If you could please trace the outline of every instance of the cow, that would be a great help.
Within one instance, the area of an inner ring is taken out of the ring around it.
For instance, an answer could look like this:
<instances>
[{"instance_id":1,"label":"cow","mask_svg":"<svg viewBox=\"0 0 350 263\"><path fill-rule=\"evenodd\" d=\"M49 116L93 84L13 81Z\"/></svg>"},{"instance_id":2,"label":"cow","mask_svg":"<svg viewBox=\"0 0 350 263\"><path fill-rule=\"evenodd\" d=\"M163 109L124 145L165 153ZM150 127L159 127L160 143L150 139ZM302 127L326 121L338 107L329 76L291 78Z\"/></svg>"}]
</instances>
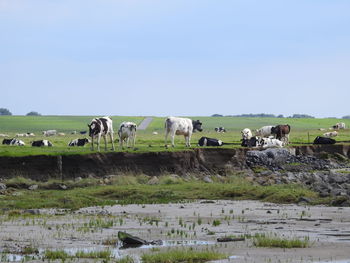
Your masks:
<instances>
[{"instance_id":1,"label":"cow","mask_svg":"<svg viewBox=\"0 0 350 263\"><path fill-rule=\"evenodd\" d=\"M332 128L337 130L341 129L345 129L346 126L344 122L340 122L342 123L337 123L333 126L332 127Z\"/></svg>"},{"instance_id":2,"label":"cow","mask_svg":"<svg viewBox=\"0 0 350 263\"><path fill-rule=\"evenodd\" d=\"M214 130L218 133L225 133L226 131L227 130L223 127L215 127Z\"/></svg>"},{"instance_id":3,"label":"cow","mask_svg":"<svg viewBox=\"0 0 350 263\"><path fill-rule=\"evenodd\" d=\"M107 152L107 135L109 135L112 145L112 150L115 150L113 139L113 125L112 120L108 117L103 117L99 118L94 118L88 126L89 128L89 135L91 138L91 149L94 150L94 138L97 138L97 150L100 151L100 141L102 135L104 137L105 145L105 149Z\"/></svg>"},{"instance_id":4,"label":"cow","mask_svg":"<svg viewBox=\"0 0 350 263\"><path fill-rule=\"evenodd\" d=\"M43 135L48 137L49 136L53 136L57 134L57 131L55 130L49 130L41 132L43 133Z\"/></svg>"},{"instance_id":5,"label":"cow","mask_svg":"<svg viewBox=\"0 0 350 263\"><path fill-rule=\"evenodd\" d=\"M67 145L70 146L85 146L85 144L92 142L87 138L81 139L78 138L73 140Z\"/></svg>"},{"instance_id":6,"label":"cow","mask_svg":"<svg viewBox=\"0 0 350 263\"><path fill-rule=\"evenodd\" d=\"M31 145L33 147L51 147L53 146L51 142L47 140L40 140L36 141L33 141Z\"/></svg>"},{"instance_id":7,"label":"cow","mask_svg":"<svg viewBox=\"0 0 350 263\"><path fill-rule=\"evenodd\" d=\"M13 139L4 139L2 143L4 145L19 146L24 146L25 144L24 142L15 138L11 138Z\"/></svg>"},{"instance_id":8,"label":"cow","mask_svg":"<svg viewBox=\"0 0 350 263\"><path fill-rule=\"evenodd\" d=\"M253 137L252 134L251 130L248 128L246 128L241 131L242 139L243 140L248 139L248 140Z\"/></svg>"},{"instance_id":9,"label":"cow","mask_svg":"<svg viewBox=\"0 0 350 263\"><path fill-rule=\"evenodd\" d=\"M267 137L271 135L272 135L272 128L275 126L271 126L272 125L268 126L264 126L257 130L256 129L255 136L263 137Z\"/></svg>"},{"instance_id":10,"label":"cow","mask_svg":"<svg viewBox=\"0 0 350 263\"><path fill-rule=\"evenodd\" d=\"M334 139L325 137L317 136L314 141L313 144L334 144L336 143L336 139L335 141Z\"/></svg>"},{"instance_id":11,"label":"cow","mask_svg":"<svg viewBox=\"0 0 350 263\"><path fill-rule=\"evenodd\" d=\"M262 145L262 148L273 148L275 147L280 148L284 146L284 142L278 139L272 138L262 138L262 140L260 144L261 147Z\"/></svg>"},{"instance_id":12,"label":"cow","mask_svg":"<svg viewBox=\"0 0 350 263\"><path fill-rule=\"evenodd\" d=\"M129 148L129 142L131 142L133 148L135 147L135 143L137 126L135 123L131 122L122 122L119 127L118 131L119 141L119 148L123 148L123 144L125 141L128 148Z\"/></svg>"},{"instance_id":13,"label":"cow","mask_svg":"<svg viewBox=\"0 0 350 263\"><path fill-rule=\"evenodd\" d=\"M9 137L9 135L5 134L0 134L0 137Z\"/></svg>"},{"instance_id":14,"label":"cow","mask_svg":"<svg viewBox=\"0 0 350 263\"><path fill-rule=\"evenodd\" d=\"M56 134L59 136L65 136L66 134L61 132Z\"/></svg>"},{"instance_id":15,"label":"cow","mask_svg":"<svg viewBox=\"0 0 350 263\"><path fill-rule=\"evenodd\" d=\"M271 131L272 134L275 135L275 138L281 141L283 141L284 144L288 144L289 142L289 134L291 129L290 125L286 124L287 125L278 125L272 128Z\"/></svg>"},{"instance_id":16,"label":"cow","mask_svg":"<svg viewBox=\"0 0 350 263\"><path fill-rule=\"evenodd\" d=\"M338 136L338 132L336 131L331 131L333 132L328 132L323 134L323 136L328 138L333 137L334 137Z\"/></svg>"},{"instance_id":17,"label":"cow","mask_svg":"<svg viewBox=\"0 0 350 263\"><path fill-rule=\"evenodd\" d=\"M202 123L198 120L195 121L188 118L170 117L168 117L165 121L165 147L167 147L167 139L169 132L171 136L172 147L175 147L174 142L175 135L184 135L186 144L186 148L191 146L190 142L193 131L194 132L197 130L201 132L203 130L202 127Z\"/></svg>"},{"instance_id":18,"label":"cow","mask_svg":"<svg viewBox=\"0 0 350 263\"><path fill-rule=\"evenodd\" d=\"M262 139L260 137L254 136L249 139L245 138L247 139L242 139L242 141L241 146L246 147L257 147L261 145L261 143Z\"/></svg>"},{"instance_id":19,"label":"cow","mask_svg":"<svg viewBox=\"0 0 350 263\"><path fill-rule=\"evenodd\" d=\"M198 142L198 146L222 146L224 143L220 140L214 138L202 137L201 137Z\"/></svg>"},{"instance_id":20,"label":"cow","mask_svg":"<svg viewBox=\"0 0 350 263\"><path fill-rule=\"evenodd\" d=\"M79 133L82 135L86 134L88 132L86 131L80 131Z\"/></svg>"},{"instance_id":21,"label":"cow","mask_svg":"<svg viewBox=\"0 0 350 263\"><path fill-rule=\"evenodd\" d=\"M27 137L35 137L35 134L33 133L28 132L24 135Z\"/></svg>"},{"instance_id":22,"label":"cow","mask_svg":"<svg viewBox=\"0 0 350 263\"><path fill-rule=\"evenodd\" d=\"M16 134L16 137L25 137L27 135L23 133L19 133L21 134Z\"/></svg>"}]
</instances>

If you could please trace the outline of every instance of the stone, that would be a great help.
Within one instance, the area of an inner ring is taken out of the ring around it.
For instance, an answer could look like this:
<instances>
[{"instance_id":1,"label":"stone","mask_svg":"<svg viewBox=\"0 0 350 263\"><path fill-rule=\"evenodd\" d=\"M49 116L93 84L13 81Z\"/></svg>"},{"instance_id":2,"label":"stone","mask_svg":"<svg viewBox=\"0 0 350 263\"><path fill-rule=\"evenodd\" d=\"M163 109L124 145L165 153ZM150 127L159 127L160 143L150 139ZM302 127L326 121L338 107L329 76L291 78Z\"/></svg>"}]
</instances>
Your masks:
<instances>
[{"instance_id":1,"label":"stone","mask_svg":"<svg viewBox=\"0 0 350 263\"><path fill-rule=\"evenodd\" d=\"M6 190L7 188L7 186L5 184L1 183L0 184L0 190Z\"/></svg>"},{"instance_id":2,"label":"stone","mask_svg":"<svg viewBox=\"0 0 350 263\"><path fill-rule=\"evenodd\" d=\"M159 184L159 180L158 177L154 176L146 183L150 185L155 185Z\"/></svg>"},{"instance_id":3,"label":"stone","mask_svg":"<svg viewBox=\"0 0 350 263\"><path fill-rule=\"evenodd\" d=\"M28 190L37 190L38 189L38 185L32 185L28 187Z\"/></svg>"},{"instance_id":4,"label":"stone","mask_svg":"<svg viewBox=\"0 0 350 263\"><path fill-rule=\"evenodd\" d=\"M203 179L204 182L209 183L213 183L213 181L209 176L205 176Z\"/></svg>"}]
</instances>

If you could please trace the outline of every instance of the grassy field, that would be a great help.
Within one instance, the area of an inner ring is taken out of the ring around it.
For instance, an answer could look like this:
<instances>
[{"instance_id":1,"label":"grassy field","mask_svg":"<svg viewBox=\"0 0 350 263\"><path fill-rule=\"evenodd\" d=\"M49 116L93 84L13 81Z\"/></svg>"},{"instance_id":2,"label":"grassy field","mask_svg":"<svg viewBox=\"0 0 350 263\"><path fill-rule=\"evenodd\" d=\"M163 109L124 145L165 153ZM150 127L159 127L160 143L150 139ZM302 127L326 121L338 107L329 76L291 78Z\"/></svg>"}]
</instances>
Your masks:
<instances>
[{"instance_id":1,"label":"grassy field","mask_svg":"<svg viewBox=\"0 0 350 263\"><path fill-rule=\"evenodd\" d=\"M0 133L7 134L12 138L18 133L34 132L37 136L32 138L26 137L19 138L27 144L23 147L17 147L2 145L0 147L0 156L17 156L47 154L53 155L60 154L78 154L91 153L89 147L80 148L67 146L70 140L77 138L82 138L86 136L78 134L72 136L72 131L83 131L87 130L87 125L93 117L91 116L0 116ZM315 137L323 134L325 131L318 131L319 127L327 129L338 122L345 122L348 128L350 125L350 120L330 119L302 119L280 118L250 118L228 117L190 117L193 119L198 119L202 121L204 130L200 133L194 133L192 140L192 146L195 148L198 140L201 136L213 137L229 143L234 142L238 144L241 138L240 131L244 128L250 128L252 131L266 125L289 124L291 128L290 140L292 144L305 143L312 142ZM137 132L136 152L161 151L172 151L185 150L183 136L177 136L175 141L176 149L164 149L164 117L154 117L153 121L146 130ZM55 136L48 138L55 146L51 148L35 148L30 146L30 141L43 139L42 130L55 129L66 134L65 136ZM115 132L122 121L133 121L140 124L144 117L112 116ZM335 140L342 141L350 141L350 129L339 130L339 135ZM223 134L219 134L214 131L214 127L222 126L226 128L227 132ZM226 148L239 147L239 145L227 145ZM151 133L155 131L159 133L156 136ZM131 148L124 151L134 151Z\"/></svg>"}]
</instances>

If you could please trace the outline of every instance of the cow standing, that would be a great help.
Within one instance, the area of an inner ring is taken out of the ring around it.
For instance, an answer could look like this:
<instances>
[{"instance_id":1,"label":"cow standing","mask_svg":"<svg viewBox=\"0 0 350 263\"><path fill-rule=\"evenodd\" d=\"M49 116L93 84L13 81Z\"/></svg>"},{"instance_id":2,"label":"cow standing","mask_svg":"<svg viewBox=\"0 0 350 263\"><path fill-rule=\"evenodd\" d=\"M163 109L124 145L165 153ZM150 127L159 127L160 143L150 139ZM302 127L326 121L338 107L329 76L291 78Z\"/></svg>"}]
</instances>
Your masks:
<instances>
[{"instance_id":1,"label":"cow standing","mask_svg":"<svg viewBox=\"0 0 350 263\"><path fill-rule=\"evenodd\" d=\"M100 151L100 142L101 136L103 136L105 144L105 149L107 152L107 140L106 136L109 135L112 145L112 150L115 150L113 139L113 129L112 120L108 117L103 117L99 118L94 118L88 126L89 128L89 135L91 138L91 149L94 150L94 138L97 138L97 150Z\"/></svg>"},{"instance_id":2,"label":"cow standing","mask_svg":"<svg viewBox=\"0 0 350 263\"><path fill-rule=\"evenodd\" d=\"M289 134L291 129L290 125L286 124L288 125L278 125L272 128L271 133L275 135L275 138L281 141L283 141L284 144L288 144L289 142Z\"/></svg>"},{"instance_id":3,"label":"cow standing","mask_svg":"<svg viewBox=\"0 0 350 263\"><path fill-rule=\"evenodd\" d=\"M128 148L130 140L133 148L135 147L136 134L137 126L135 123L131 122L122 122L118 130L119 142L119 148L123 148L123 144L126 140L126 144Z\"/></svg>"},{"instance_id":4,"label":"cow standing","mask_svg":"<svg viewBox=\"0 0 350 263\"><path fill-rule=\"evenodd\" d=\"M197 130L201 132L202 130L202 123L198 120L195 121L188 118L170 117L168 117L165 122L165 147L167 147L167 139L169 132L171 136L172 147L175 147L174 142L175 135L184 135L186 144L186 148L191 146L190 142L193 131L194 132Z\"/></svg>"},{"instance_id":5,"label":"cow standing","mask_svg":"<svg viewBox=\"0 0 350 263\"><path fill-rule=\"evenodd\" d=\"M273 128L275 127L270 125L268 126L264 126L257 130L256 129L256 134L254 135L261 137L270 137L268 136L272 135L272 128Z\"/></svg>"}]
</instances>

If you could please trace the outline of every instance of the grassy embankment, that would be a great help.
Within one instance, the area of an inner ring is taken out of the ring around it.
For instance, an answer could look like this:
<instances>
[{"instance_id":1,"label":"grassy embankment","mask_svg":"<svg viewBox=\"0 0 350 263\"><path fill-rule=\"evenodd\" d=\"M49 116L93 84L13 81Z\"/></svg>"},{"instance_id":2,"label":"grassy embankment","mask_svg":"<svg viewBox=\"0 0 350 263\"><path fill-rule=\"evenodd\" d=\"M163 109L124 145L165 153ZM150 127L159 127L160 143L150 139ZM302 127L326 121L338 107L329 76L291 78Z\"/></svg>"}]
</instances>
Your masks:
<instances>
[{"instance_id":1,"label":"grassy embankment","mask_svg":"<svg viewBox=\"0 0 350 263\"><path fill-rule=\"evenodd\" d=\"M90 147L67 147L69 141L76 138L83 138L87 136L78 134L72 136L71 131L83 131L87 130L87 125L93 117L88 116L0 116L0 133L7 134L12 138L18 133L33 132L37 136L32 138L26 137L20 137L27 145L23 147L16 147L4 145L0 145L0 156L14 156L37 155L86 154L91 153ZM195 148L198 140L201 136L213 137L229 143L237 143L237 145L227 145L222 148L228 148L239 147L241 136L240 131L244 128L257 129L265 125L290 124L292 128L290 136L291 145L299 143L311 143L316 136L322 135L325 131L319 131L318 128L328 128L338 122L345 122L348 128L350 125L350 120L328 119L298 119L276 118L248 118L226 117L191 117L194 119L200 119L203 123L204 132L200 132L194 133L192 139L192 146ZM126 149L123 151L138 152L179 151L188 149L184 147L184 140L182 136L176 136L175 144L176 148L164 149L164 117L154 117L154 120L146 130L137 132L136 149ZM55 129L66 134L65 136L55 136L47 138L54 144L53 148L36 148L30 146L30 141L41 139L48 139L42 136L41 131L50 129ZM123 121L133 121L140 124L144 117L128 117L114 116L112 118L114 122L114 130L117 131L119 124ZM350 141L350 133L348 129L339 131L338 141ZM213 129L218 126L222 126L226 128L228 132L221 134L217 134ZM104 151L103 140L101 140L102 145L101 150ZM151 133L155 131L159 133L156 136ZM112 148L109 144L108 149ZM117 139L117 133L114 138ZM118 143L116 139L116 147ZM117 151L122 151L117 148Z\"/></svg>"}]
</instances>

